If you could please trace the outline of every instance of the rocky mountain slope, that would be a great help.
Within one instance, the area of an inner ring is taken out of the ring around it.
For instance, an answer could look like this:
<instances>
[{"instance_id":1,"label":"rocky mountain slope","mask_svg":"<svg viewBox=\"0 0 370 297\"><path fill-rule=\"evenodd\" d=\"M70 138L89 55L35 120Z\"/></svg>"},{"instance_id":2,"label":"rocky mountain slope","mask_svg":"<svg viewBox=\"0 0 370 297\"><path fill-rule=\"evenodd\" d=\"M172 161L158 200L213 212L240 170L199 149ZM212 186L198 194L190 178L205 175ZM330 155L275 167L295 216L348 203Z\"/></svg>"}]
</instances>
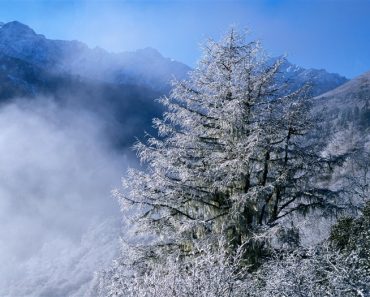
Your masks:
<instances>
[{"instance_id":1,"label":"rocky mountain slope","mask_svg":"<svg viewBox=\"0 0 370 297\"><path fill-rule=\"evenodd\" d=\"M366 131L370 128L370 72L367 72L359 76L333 90L320 95L315 98L316 108L323 110L326 116L327 122L331 122L333 127L337 130L341 130L348 127L350 125L362 132L366 135Z\"/></svg>"}]
</instances>

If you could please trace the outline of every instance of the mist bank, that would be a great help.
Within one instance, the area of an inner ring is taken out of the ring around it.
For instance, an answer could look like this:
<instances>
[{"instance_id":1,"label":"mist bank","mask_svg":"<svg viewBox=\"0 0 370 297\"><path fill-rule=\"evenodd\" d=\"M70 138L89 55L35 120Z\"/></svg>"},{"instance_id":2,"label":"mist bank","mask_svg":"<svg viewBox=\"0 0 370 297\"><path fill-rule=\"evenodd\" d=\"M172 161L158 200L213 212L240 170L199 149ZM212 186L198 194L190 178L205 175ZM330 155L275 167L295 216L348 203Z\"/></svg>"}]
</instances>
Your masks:
<instances>
[{"instance_id":1,"label":"mist bank","mask_svg":"<svg viewBox=\"0 0 370 297\"><path fill-rule=\"evenodd\" d=\"M112 144L106 132L106 122L91 111L81 110L57 104L53 98L39 98L35 99L23 98L1 106L0 113L0 238L0 296L46 296L50 297L63 296L82 296L81 291L93 277L94 272L107 266L117 251L120 229L119 207L109 191L118 185L129 162L124 150L118 151Z\"/></svg>"}]
</instances>

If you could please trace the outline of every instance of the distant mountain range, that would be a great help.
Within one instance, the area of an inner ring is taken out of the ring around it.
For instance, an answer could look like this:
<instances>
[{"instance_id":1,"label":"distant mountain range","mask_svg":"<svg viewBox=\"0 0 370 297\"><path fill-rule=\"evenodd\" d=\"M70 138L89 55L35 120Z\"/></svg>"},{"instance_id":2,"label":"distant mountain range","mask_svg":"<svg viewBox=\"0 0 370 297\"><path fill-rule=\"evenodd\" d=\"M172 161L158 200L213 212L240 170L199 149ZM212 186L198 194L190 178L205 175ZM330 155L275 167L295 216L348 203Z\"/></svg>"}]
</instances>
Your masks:
<instances>
[{"instance_id":1,"label":"distant mountain range","mask_svg":"<svg viewBox=\"0 0 370 297\"><path fill-rule=\"evenodd\" d=\"M134 52L110 53L100 48L91 49L81 42L77 41L51 40L40 34L36 34L30 27L16 21L0 25L0 53L6 56L19 59L41 68L45 69L53 74L63 74L78 75L82 77L112 83L124 84L124 83L148 85L155 89L165 90L172 78L183 79L191 69L184 64L162 56L158 51L152 48L140 49ZM308 82L313 84L316 95L326 92L346 82L346 78L337 74L328 73L324 70L306 69L286 62L281 69L283 77L287 79L295 86L300 86Z\"/></svg>"},{"instance_id":2,"label":"distant mountain range","mask_svg":"<svg viewBox=\"0 0 370 297\"><path fill-rule=\"evenodd\" d=\"M14 21L7 23L0 23L0 101L4 102L21 97L51 97L60 103L88 110L104 118L107 124L107 132L111 137L114 143L123 147L131 145L137 136L142 136L144 131L153 132L151 125L151 119L163 113L162 107L153 100L169 92L171 79L185 79L191 68L180 62L162 56L157 50L150 48L141 49L133 52L111 53L99 48L92 49L83 43L78 41L50 40L20 22ZM281 77L295 89L309 83L313 86L312 93L318 95L335 88L349 80L344 77L321 70L301 68L286 61L281 70Z\"/></svg>"},{"instance_id":3,"label":"distant mountain range","mask_svg":"<svg viewBox=\"0 0 370 297\"><path fill-rule=\"evenodd\" d=\"M94 113L105 120L107 127L107 132L116 146L125 147L132 145L136 136L142 136L145 130L152 133L151 122L152 118L158 116L163 112L162 107L154 101L168 92L170 80L174 78L181 79L185 78L190 68L183 64L164 57L156 50L148 48L132 52L114 54L98 48L91 49L81 42L75 41L49 40L23 24L15 21L0 25L0 102L7 102L17 98L27 98L44 97L55 99L58 103L78 108L82 108Z\"/></svg>"},{"instance_id":4,"label":"distant mountain range","mask_svg":"<svg viewBox=\"0 0 370 297\"><path fill-rule=\"evenodd\" d=\"M36 33L29 27L16 21L0 25L0 52L5 55L22 60L39 67L47 70L52 73L77 75L91 79L95 79L106 82L123 84L124 83L146 84L156 89L161 88L165 85L173 78L181 79L185 77L190 68L184 64L162 56L157 50L150 48L141 49L134 52L110 53L100 48L91 49L81 42L77 41L51 40L42 35Z\"/></svg>"}]
</instances>

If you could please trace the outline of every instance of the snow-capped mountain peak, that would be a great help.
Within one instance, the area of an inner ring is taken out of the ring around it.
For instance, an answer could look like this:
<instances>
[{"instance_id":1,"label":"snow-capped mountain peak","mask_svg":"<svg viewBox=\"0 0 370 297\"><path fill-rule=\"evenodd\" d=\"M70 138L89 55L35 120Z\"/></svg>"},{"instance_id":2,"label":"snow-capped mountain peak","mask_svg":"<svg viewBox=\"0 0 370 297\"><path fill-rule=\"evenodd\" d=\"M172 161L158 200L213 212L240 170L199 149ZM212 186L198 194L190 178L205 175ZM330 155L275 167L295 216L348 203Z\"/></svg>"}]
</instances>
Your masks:
<instances>
[{"instance_id":1,"label":"snow-capped mountain peak","mask_svg":"<svg viewBox=\"0 0 370 297\"><path fill-rule=\"evenodd\" d=\"M347 78L338 74L334 73L330 73L323 69L312 69L314 68L306 69L291 63L289 61L285 60L281 67L280 72L281 77L283 81L289 82L290 86L294 90L299 88L306 84L311 85L311 90L313 97L331 90L347 82L348 80Z\"/></svg>"}]
</instances>

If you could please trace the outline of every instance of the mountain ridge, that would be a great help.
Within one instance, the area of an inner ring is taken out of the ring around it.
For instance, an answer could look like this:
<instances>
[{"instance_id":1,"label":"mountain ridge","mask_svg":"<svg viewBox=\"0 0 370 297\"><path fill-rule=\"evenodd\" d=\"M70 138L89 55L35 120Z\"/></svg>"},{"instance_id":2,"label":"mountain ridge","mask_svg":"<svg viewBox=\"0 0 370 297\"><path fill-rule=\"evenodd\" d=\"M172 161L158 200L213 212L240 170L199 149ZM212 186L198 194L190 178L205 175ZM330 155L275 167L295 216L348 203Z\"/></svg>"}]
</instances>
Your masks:
<instances>
[{"instance_id":1,"label":"mountain ridge","mask_svg":"<svg viewBox=\"0 0 370 297\"><path fill-rule=\"evenodd\" d=\"M145 84L157 90L168 91L171 79L185 79L191 68L183 63L165 57L157 50L149 47L129 52L112 53L98 47L90 48L82 42L78 41L55 40L47 39L43 34L38 34L28 26L17 21L13 21L0 26L0 52L7 55L27 61L41 67L51 69L57 72L63 72L88 78L114 83L124 83ZM282 66L282 78L290 82L294 90L309 82L314 86L313 95L317 96L338 86L349 80L345 77L335 73L330 73L322 69L306 69L286 61Z\"/></svg>"},{"instance_id":2,"label":"mountain ridge","mask_svg":"<svg viewBox=\"0 0 370 297\"><path fill-rule=\"evenodd\" d=\"M334 96L339 97L337 96L343 97L348 96L351 91L351 90L360 88L361 89L367 93L370 93L370 70L354 78L334 89L322 94L317 97L317 99Z\"/></svg>"},{"instance_id":3,"label":"mountain ridge","mask_svg":"<svg viewBox=\"0 0 370 297\"><path fill-rule=\"evenodd\" d=\"M0 28L0 52L6 55L23 60L45 69L52 69L53 72L61 73L65 72L69 74L115 83L135 82L141 84L147 84L154 88L160 85L159 90L165 87L172 78L172 74L179 79L184 79L190 68L182 63L162 56L157 50L150 48L141 49L133 52L111 53L101 48L96 47L92 49L82 42L74 40L71 41L47 39L44 35L38 34L28 26L16 21L3 24Z\"/></svg>"}]
</instances>

